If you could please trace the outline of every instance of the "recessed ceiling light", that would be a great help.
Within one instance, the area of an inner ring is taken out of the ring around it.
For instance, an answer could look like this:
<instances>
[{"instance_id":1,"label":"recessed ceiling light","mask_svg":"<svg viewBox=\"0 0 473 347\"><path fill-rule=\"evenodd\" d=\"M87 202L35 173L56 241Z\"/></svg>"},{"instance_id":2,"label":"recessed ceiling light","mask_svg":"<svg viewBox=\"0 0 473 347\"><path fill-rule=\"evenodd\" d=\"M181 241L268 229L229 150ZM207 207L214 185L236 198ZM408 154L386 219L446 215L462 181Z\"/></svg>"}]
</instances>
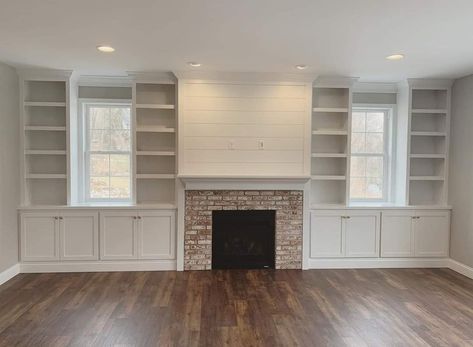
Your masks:
<instances>
[{"instance_id":1,"label":"recessed ceiling light","mask_svg":"<svg viewBox=\"0 0 473 347\"><path fill-rule=\"evenodd\" d=\"M385 58L388 60L400 60L404 58L404 55L402 54L392 54L394 55L390 55Z\"/></svg>"},{"instance_id":2,"label":"recessed ceiling light","mask_svg":"<svg viewBox=\"0 0 473 347\"><path fill-rule=\"evenodd\" d=\"M192 67L200 67L201 65L201 63L195 62L188 62L188 65Z\"/></svg>"},{"instance_id":3,"label":"recessed ceiling light","mask_svg":"<svg viewBox=\"0 0 473 347\"><path fill-rule=\"evenodd\" d=\"M307 65L299 64L300 65L296 65L295 68L299 70L305 70L307 67Z\"/></svg>"},{"instance_id":4,"label":"recessed ceiling light","mask_svg":"<svg viewBox=\"0 0 473 347\"><path fill-rule=\"evenodd\" d=\"M116 50L113 47L105 45L100 45L98 47L97 45L97 49L101 52L108 53L114 52Z\"/></svg>"}]
</instances>

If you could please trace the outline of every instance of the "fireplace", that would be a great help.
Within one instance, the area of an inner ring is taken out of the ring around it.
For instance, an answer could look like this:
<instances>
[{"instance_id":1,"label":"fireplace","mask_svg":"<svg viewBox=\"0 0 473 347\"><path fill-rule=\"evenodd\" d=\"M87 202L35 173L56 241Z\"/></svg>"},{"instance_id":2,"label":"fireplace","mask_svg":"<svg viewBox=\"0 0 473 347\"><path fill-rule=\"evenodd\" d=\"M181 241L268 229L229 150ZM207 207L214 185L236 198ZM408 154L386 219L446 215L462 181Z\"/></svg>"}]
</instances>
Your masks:
<instances>
[{"instance_id":1,"label":"fireplace","mask_svg":"<svg viewBox=\"0 0 473 347\"><path fill-rule=\"evenodd\" d=\"M276 210L229 210L227 211L213 211L212 216L212 269L252 269L275 268L275 234Z\"/></svg>"}]
</instances>

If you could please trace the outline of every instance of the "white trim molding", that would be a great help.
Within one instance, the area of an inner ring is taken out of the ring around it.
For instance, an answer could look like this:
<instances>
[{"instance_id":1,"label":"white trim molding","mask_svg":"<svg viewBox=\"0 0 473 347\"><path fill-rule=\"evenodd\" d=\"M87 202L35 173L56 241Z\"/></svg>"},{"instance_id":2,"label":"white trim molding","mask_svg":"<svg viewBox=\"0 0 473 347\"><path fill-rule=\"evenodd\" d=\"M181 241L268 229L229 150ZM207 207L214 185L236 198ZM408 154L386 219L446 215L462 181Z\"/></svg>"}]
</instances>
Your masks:
<instances>
[{"instance_id":1,"label":"white trim molding","mask_svg":"<svg viewBox=\"0 0 473 347\"><path fill-rule=\"evenodd\" d=\"M34 262L29 263L25 262L20 264L21 273L38 273L83 272L116 272L139 271L176 271L176 260L155 260L153 261L113 261L69 262Z\"/></svg>"},{"instance_id":2,"label":"white trim molding","mask_svg":"<svg viewBox=\"0 0 473 347\"><path fill-rule=\"evenodd\" d=\"M14 265L0 273L0 285L1 285L5 283L17 275L20 274L20 263L19 265L18 263Z\"/></svg>"},{"instance_id":3,"label":"white trim molding","mask_svg":"<svg viewBox=\"0 0 473 347\"><path fill-rule=\"evenodd\" d=\"M448 268L450 259L446 258L356 258L322 259L317 259L311 258L309 261L309 269L356 269L379 268Z\"/></svg>"},{"instance_id":4,"label":"white trim molding","mask_svg":"<svg viewBox=\"0 0 473 347\"><path fill-rule=\"evenodd\" d=\"M448 267L452 270L465 276L471 279L473 279L473 267L468 266L455 260L450 258L451 259L448 259L449 266Z\"/></svg>"}]
</instances>

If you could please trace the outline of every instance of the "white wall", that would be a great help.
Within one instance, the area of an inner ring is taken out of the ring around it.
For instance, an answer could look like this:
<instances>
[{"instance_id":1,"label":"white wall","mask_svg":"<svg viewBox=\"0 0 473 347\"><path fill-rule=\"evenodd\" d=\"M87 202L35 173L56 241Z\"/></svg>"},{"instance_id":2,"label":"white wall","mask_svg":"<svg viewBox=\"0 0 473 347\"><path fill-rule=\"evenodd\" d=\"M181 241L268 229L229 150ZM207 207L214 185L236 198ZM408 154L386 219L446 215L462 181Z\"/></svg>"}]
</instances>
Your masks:
<instances>
[{"instance_id":1,"label":"white wall","mask_svg":"<svg viewBox=\"0 0 473 347\"><path fill-rule=\"evenodd\" d=\"M310 128L311 102L311 85L304 83L260 83L232 82L180 81L179 86L179 175L247 175L292 176L309 174ZM264 141L264 149L259 148L260 141Z\"/></svg>"},{"instance_id":2,"label":"white wall","mask_svg":"<svg viewBox=\"0 0 473 347\"><path fill-rule=\"evenodd\" d=\"M450 157L449 186L449 199L450 203L453 207L451 227L451 258L469 266L473 266L473 140L473 75L455 81L452 92L452 109L451 132Z\"/></svg>"},{"instance_id":3,"label":"white wall","mask_svg":"<svg viewBox=\"0 0 473 347\"><path fill-rule=\"evenodd\" d=\"M16 71L10 66L0 63L0 273L18 262L18 242L17 209L19 202L19 94L18 77Z\"/></svg>"}]
</instances>

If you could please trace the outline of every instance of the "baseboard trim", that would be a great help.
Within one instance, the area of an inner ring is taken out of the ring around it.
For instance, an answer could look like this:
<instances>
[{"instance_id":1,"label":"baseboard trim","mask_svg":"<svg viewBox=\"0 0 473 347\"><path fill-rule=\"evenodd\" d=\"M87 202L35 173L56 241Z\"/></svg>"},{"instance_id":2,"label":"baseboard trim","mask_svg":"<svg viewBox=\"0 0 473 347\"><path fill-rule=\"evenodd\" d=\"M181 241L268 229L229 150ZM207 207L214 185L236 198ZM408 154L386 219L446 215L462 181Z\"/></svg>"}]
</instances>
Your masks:
<instances>
[{"instance_id":1,"label":"baseboard trim","mask_svg":"<svg viewBox=\"0 0 473 347\"><path fill-rule=\"evenodd\" d=\"M20 264L16 264L14 265L0 273L0 285L8 281L17 275L20 274Z\"/></svg>"},{"instance_id":2,"label":"baseboard trim","mask_svg":"<svg viewBox=\"0 0 473 347\"><path fill-rule=\"evenodd\" d=\"M454 271L459 273L471 279L473 279L473 267L468 266L453 259L449 259L449 268Z\"/></svg>"},{"instance_id":3,"label":"baseboard trim","mask_svg":"<svg viewBox=\"0 0 473 347\"><path fill-rule=\"evenodd\" d=\"M114 272L137 271L176 271L176 260L157 260L155 261L106 261L84 262L49 262L21 263L20 266L21 273L35 273L68 272Z\"/></svg>"},{"instance_id":4,"label":"baseboard trim","mask_svg":"<svg viewBox=\"0 0 473 347\"><path fill-rule=\"evenodd\" d=\"M320 259L313 259L309 259L309 269L342 269L385 268L442 268L449 267L449 258L367 258Z\"/></svg>"}]
</instances>

